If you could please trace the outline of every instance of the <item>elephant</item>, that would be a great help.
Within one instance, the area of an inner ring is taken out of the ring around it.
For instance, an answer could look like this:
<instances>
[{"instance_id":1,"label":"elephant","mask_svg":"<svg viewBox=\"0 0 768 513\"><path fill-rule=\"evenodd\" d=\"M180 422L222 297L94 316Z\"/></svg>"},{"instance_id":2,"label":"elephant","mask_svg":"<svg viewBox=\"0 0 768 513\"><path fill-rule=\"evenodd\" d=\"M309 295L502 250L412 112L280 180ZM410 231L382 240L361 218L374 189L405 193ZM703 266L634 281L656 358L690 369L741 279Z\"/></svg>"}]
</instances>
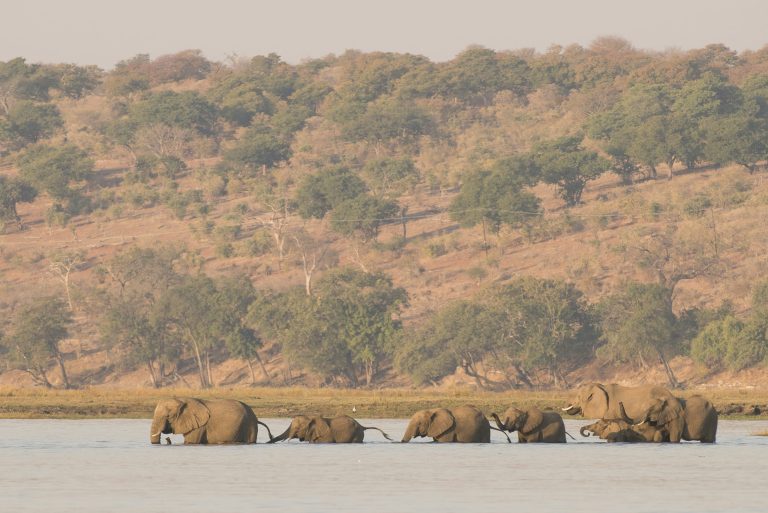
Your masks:
<instances>
[{"instance_id":1,"label":"elephant","mask_svg":"<svg viewBox=\"0 0 768 513\"><path fill-rule=\"evenodd\" d=\"M605 419L624 419L627 415L633 424L642 421L648 410L660 400L675 398L666 388L652 385L646 385L635 387L627 387L616 384L605 385L598 383L591 383L578 388L575 399L562 410L571 415L580 414L586 418ZM626 410L623 415L620 409L620 402Z\"/></svg>"},{"instance_id":2,"label":"elephant","mask_svg":"<svg viewBox=\"0 0 768 513\"><path fill-rule=\"evenodd\" d=\"M218 444L241 443L256 443L259 423L265 427L271 440L272 435L267 425L258 420L249 406L237 400L219 399L206 400L193 398L175 398L160 401L155 408L150 434L150 442L155 445L160 443L161 434L184 434L184 444Z\"/></svg>"},{"instance_id":3,"label":"elephant","mask_svg":"<svg viewBox=\"0 0 768 513\"><path fill-rule=\"evenodd\" d=\"M518 443L566 443L566 438L565 426L562 418L557 412L544 412L534 407L523 410L510 406L503 415L503 423L496 413L491 414L499 429L511 432L518 431Z\"/></svg>"},{"instance_id":4,"label":"elephant","mask_svg":"<svg viewBox=\"0 0 768 513\"><path fill-rule=\"evenodd\" d=\"M715 443L716 437L718 414L710 401L699 395L694 395L687 399L677 397L660 399L651 406L641 420L641 424L650 424L657 427L661 427L669 433L670 442L679 442L683 440L697 440L703 443Z\"/></svg>"},{"instance_id":5,"label":"elephant","mask_svg":"<svg viewBox=\"0 0 768 513\"><path fill-rule=\"evenodd\" d=\"M333 418L326 418L318 416L311 416L300 415L293 418L288 428L281 434L271 439L269 443L273 443L296 438L302 441L307 441L311 443L362 443L365 431L371 429L379 431L388 440L393 441L384 431L376 427L364 427L354 419L346 415Z\"/></svg>"},{"instance_id":6,"label":"elephant","mask_svg":"<svg viewBox=\"0 0 768 513\"><path fill-rule=\"evenodd\" d=\"M623 420L608 420L602 419L580 428L580 432L582 436L589 437L589 432L596 434L600 438L612 442L662 442L669 441L668 434L663 430L649 424L637 425L633 425Z\"/></svg>"},{"instance_id":7,"label":"elephant","mask_svg":"<svg viewBox=\"0 0 768 513\"><path fill-rule=\"evenodd\" d=\"M465 405L450 409L441 408L421 410L412 415L401 442L408 442L415 437L431 437L436 442L485 443L490 443L490 424L484 415L476 407L469 405Z\"/></svg>"}]
</instances>

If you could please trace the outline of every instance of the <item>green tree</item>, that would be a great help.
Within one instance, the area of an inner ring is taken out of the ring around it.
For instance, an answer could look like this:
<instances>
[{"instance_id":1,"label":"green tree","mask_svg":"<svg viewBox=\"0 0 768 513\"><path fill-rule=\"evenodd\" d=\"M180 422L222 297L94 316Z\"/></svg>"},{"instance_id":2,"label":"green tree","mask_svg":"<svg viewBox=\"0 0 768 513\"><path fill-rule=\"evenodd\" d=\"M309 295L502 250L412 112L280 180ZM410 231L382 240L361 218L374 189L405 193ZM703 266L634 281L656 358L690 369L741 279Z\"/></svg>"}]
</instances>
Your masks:
<instances>
[{"instance_id":1,"label":"green tree","mask_svg":"<svg viewBox=\"0 0 768 513\"><path fill-rule=\"evenodd\" d=\"M396 221L399 210L398 203L391 201L387 201L365 194L360 194L353 198L346 200L335 206L331 213L330 225L333 230L347 237L359 238L363 243L377 239L380 227L384 224Z\"/></svg>"},{"instance_id":2,"label":"green tree","mask_svg":"<svg viewBox=\"0 0 768 513\"><path fill-rule=\"evenodd\" d=\"M649 362L657 359L663 364L670 386L677 388L679 384L668 362L674 356L680 353L681 349L676 327L677 319L672 310L672 297L669 289L657 284L629 283L623 290L610 296L600 303L599 309L603 346L598 349L598 356L611 362L628 362L639 363L645 368L649 366Z\"/></svg>"},{"instance_id":3,"label":"green tree","mask_svg":"<svg viewBox=\"0 0 768 513\"><path fill-rule=\"evenodd\" d=\"M511 157L496 161L492 168L472 174L464 181L460 192L450 206L451 217L465 226L473 226L482 223L484 239L487 247L485 232L487 224L493 233L498 233L504 224L514 227L524 225L541 213L540 200L527 189L538 181L538 171L531 159L524 157Z\"/></svg>"},{"instance_id":4,"label":"green tree","mask_svg":"<svg viewBox=\"0 0 768 513\"><path fill-rule=\"evenodd\" d=\"M0 134L13 148L21 148L52 136L63 127L64 123L57 108L51 104L42 104L29 101L19 101L11 107L4 122L5 127Z\"/></svg>"},{"instance_id":5,"label":"green tree","mask_svg":"<svg viewBox=\"0 0 768 513\"><path fill-rule=\"evenodd\" d=\"M497 289L489 300L491 305L502 317L504 324L504 332L498 339L497 351L505 356L512 364L519 379L530 384L530 377L534 371L545 371L556 386L568 386L565 374L591 358L593 341L596 337L592 313L582 293L572 284L560 281L525 277Z\"/></svg>"},{"instance_id":6,"label":"green tree","mask_svg":"<svg viewBox=\"0 0 768 513\"><path fill-rule=\"evenodd\" d=\"M246 131L242 138L232 148L225 152L224 156L225 160L246 169L253 170L259 170L265 175L268 167L273 167L280 162L287 160L290 156L290 143L274 131L261 126L254 126Z\"/></svg>"},{"instance_id":7,"label":"green tree","mask_svg":"<svg viewBox=\"0 0 768 513\"><path fill-rule=\"evenodd\" d=\"M73 322L72 315L65 302L55 297L44 297L36 300L22 308L15 320L13 332L5 339L15 365L29 374L35 382L48 388L52 387L47 374L51 359L57 364L60 371L63 385L66 389L71 388L64 362L64 356L59 345L62 340L68 337L68 326Z\"/></svg>"},{"instance_id":8,"label":"green tree","mask_svg":"<svg viewBox=\"0 0 768 513\"><path fill-rule=\"evenodd\" d=\"M323 169L317 174L307 176L298 187L297 195L298 212L302 218L307 219L311 217L321 219L330 211L343 202L356 197L366 191L365 183L347 168L342 166L334 166Z\"/></svg>"},{"instance_id":9,"label":"green tree","mask_svg":"<svg viewBox=\"0 0 768 513\"><path fill-rule=\"evenodd\" d=\"M728 116L707 119L702 123L705 140L705 155L707 159L719 164L734 162L746 168L751 174L758 168L758 163L768 157L768 146L765 141L768 136L768 118L762 119L744 112Z\"/></svg>"},{"instance_id":10,"label":"green tree","mask_svg":"<svg viewBox=\"0 0 768 513\"><path fill-rule=\"evenodd\" d=\"M37 190L22 179L4 176L0 176L0 221L14 221L22 228L21 218L18 214L16 207L17 203L28 203L34 201L37 195Z\"/></svg>"},{"instance_id":11,"label":"green tree","mask_svg":"<svg viewBox=\"0 0 768 513\"><path fill-rule=\"evenodd\" d=\"M26 150L18 160L21 177L27 180L37 188L46 192L53 198L57 200L68 199L73 207L79 196L78 192L70 187L71 183L87 179L92 172L94 163L84 150L72 144L53 146L38 144Z\"/></svg>"},{"instance_id":12,"label":"green tree","mask_svg":"<svg viewBox=\"0 0 768 513\"><path fill-rule=\"evenodd\" d=\"M189 91L178 93L171 91L164 91L150 95L145 99L133 105L130 110L130 118L140 125L147 126L159 124L174 127L190 129L203 136L213 136L216 132L216 124L218 113L216 107L196 92Z\"/></svg>"},{"instance_id":13,"label":"green tree","mask_svg":"<svg viewBox=\"0 0 768 513\"><path fill-rule=\"evenodd\" d=\"M584 149L581 145L582 139L581 135L557 139L553 141L537 144L533 151L534 159L539 169L542 181L557 186L560 194L568 206L574 206L580 203L582 192L587 182L598 177L610 168L610 163L593 151Z\"/></svg>"},{"instance_id":14,"label":"green tree","mask_svg":"<svg viewBox=\"0 0 768 513\"><path fill-rule=\"evenodd\" d=\"M362 376L368 386L374 382L384 358L391 353L402 329L399 319L400 309L407 304L407 295L404 289L393 286L390 278L380 273L364 273L351 268L342 268L329 271L318 280L314 294L308 297L302 288L297 288L286 294L277 302L281 307L282 314L269 313L269 319L276 319L279 327L276 334L288 357L299 364L325 377L327 381L340 380L357 387Z\"/></svg>"}]
</instances>

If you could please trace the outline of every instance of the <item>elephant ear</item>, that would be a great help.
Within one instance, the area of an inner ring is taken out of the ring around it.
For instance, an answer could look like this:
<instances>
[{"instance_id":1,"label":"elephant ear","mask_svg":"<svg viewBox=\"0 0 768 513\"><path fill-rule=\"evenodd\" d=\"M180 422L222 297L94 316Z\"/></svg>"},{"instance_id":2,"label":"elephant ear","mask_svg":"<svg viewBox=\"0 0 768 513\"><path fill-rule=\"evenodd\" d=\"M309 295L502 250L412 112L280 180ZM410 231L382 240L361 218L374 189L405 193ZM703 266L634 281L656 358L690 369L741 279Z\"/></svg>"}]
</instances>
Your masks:
<instances>
[{"instance_id":1,"label":"elephant ear","mask_svg":"<svg viewBox=\"0 0 768 513\"><path fill-rule=\"evenodd\" d=\"M427 431L427 436L437 439L453 428L455 425L455 419L451 412L445 409L437 409L431 414Z\"/></svg>"},{"instance_id":2,"label":"elephant ear","mask_svg":"<svg viewBox=\"0 0 768 513\"><path fill-rule=\"evenodd\" d=\"M590 392L582 409L583 416L587 418L602 418L608 410L609 404L609 394L602 384L597 383L592 385L589 391Z\"/></svg>"},{"instance_id":3,"label":"elephant ear","mask_svg":"<svg viewBox=\"0 0 768 513\"><path fill-rule=\"evenodd\" d=\"M315 442L319 440L323 441L332 440L330 427L325 419L318 417L316 417L311 419L307 427L307 439L312 442Z\"/></svg>"},{"instance_id":4,"label":"elephant ear","mask_svg":"<svg viewBox=\"0 0 768 513\"><path fill-rule=\"evenodd\" d=\"M525 412L526 418L524 423L522 427L519 431L524 434L528 434L533 432L539 429L544 420L544 415L542 411L537 408L530 408Z\"/></svg>"},{"instance_id":5,"label":"elephant ear","mask_svg":"<svg viewBox=\"0 0 768 513\"><path fill-rule=\"evenodd\" d=\"M683 414L683 410L679 401L675 400L671 400L664 398L659 407L660 411L657 420L657 425L666 425L672 423L672 422L681 418Z\"/></svg>"},{"instance_id":6,"label":"elephant ear","mask_svg":"<svg viewBox=\"0 0 768 513\"><path fill-rule=\"evenodd\" d=\"M176 419L171 423L175 433L180 434L186 434L207 424L210 418L210 412L206 406L200 401L196 399L186 399L181 401Z\"/></svg>"}]
</instances>

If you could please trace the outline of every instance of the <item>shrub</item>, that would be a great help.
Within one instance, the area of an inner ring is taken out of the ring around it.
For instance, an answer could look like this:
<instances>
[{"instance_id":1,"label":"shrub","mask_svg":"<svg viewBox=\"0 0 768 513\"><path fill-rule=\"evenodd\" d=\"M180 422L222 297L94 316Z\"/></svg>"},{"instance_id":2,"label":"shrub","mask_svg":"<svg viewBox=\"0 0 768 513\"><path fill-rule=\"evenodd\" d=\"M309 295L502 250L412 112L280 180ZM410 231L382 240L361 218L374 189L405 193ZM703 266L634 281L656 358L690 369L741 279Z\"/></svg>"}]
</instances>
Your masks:
<instances>
[{"instance_id":1,"label":"shrub","mask_svg":"<svg viewBox=\"0 0 768 513\"><path fill-rule=\"evenodd\" d=\"M705 214L706 210L712 207L712 202L709 196L705 194L699 193L685 203L683 209L686 215L691 218L696 218L701 217Z\"/></svg>"}]
</instances>

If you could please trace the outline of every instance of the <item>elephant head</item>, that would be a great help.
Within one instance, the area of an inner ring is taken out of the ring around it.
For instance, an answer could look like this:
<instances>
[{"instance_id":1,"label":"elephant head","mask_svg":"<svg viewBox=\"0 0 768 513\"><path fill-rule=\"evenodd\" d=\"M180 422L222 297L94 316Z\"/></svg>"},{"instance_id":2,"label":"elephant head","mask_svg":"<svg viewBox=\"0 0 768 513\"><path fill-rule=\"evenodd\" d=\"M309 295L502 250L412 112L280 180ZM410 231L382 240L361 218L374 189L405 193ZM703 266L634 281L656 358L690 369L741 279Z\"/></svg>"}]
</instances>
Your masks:
<instances>
[{"instance_id":1,"label":"elephant head","mask_svg":"<svg viewBox=\"0 0 768 513\"><path fill-rule=\"evenodd\" d=\"M512 407L507 409L504 414L503 421L494 413L492 415L499 429L511 432L518 431L524 434L530 433L540 428L544 420L543 412L537 408L533 408L526 410L522 410Z\"/></svg>"},{"instance_id":2,"label":"elephant head","mask_svg":"<svg viewBox=\"0 0 768 513\"><path fill-rule=\"evenodd\" d=\"M455 427L455 419L452 413L448 409L438 408L439 409L422 410L414 414L411 418L403 437L402 442L407 442L416 437L430 437L436 439L440 437Z\"/></svg>"},{"instance_id":3,"label":"elephant head","mask_svg":"<svg viewBox=\"0 0 768 513\"><path fill-rule=\"evenodd\" d=\"M681 440L683 432L685 428L685 421L684 408L680 400L673 398L664 398L656 401L648 410L639 425L647 423L660 429L663 428L669 437L670 441L677 442Z\"/></svg>"},{"instance_id":4,"label":"elephant head","mask_svg":"<svg viewBox=\"0 0 768 513\"><path fill-rule=\"evenodd\" d=\"M579 388L575 397L567 407L563 408L563 411L570 415L575 415L580 413L587 418L602 418L608 410L609 402L609 395L606 389L602 384L596 383L592 383Z\"/></svg>"},{"instance_id":5,"label":"elephant head","mask_svg":"<svg viewBox=\"0 0 768 513\"><path fill-rule=\"evenodd\" d=\"M176 434L186 434L196 429L204 427L210 419L210 411L201 401L191 399L171 399L160 401L155 410L151 427L150 442L155 445L160 443L161 434L171 433Z\"/></svg>"}]
</instances>

